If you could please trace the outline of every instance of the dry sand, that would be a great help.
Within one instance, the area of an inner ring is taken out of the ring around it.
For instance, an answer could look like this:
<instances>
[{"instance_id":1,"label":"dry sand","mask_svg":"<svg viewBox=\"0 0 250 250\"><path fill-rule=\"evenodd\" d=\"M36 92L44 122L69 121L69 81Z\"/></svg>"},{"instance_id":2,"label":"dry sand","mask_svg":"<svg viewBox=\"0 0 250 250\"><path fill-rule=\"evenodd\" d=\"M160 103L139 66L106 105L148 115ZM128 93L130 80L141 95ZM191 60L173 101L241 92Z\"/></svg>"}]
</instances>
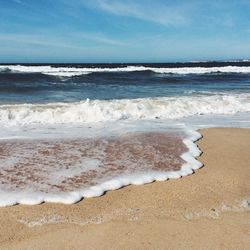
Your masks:
<instances>
[{"instance_id":1,"label":"dry sand","mask_svg":"<svg viewBox=\"0 0 250 250\"><path fill-rule=\"evenodd\" d=\"M226 129L208 129L200 131L204 138L197 143L204 153L198 158L206 166L192 175L181 179L154 183L142 186L131 186L115 191L109 192L101 197L84 200L75 205L46 204L31 206L19 205L0 209L0 249L192 249L250 249L250 134L250 129Z\"/></svg>"}]
</instances>

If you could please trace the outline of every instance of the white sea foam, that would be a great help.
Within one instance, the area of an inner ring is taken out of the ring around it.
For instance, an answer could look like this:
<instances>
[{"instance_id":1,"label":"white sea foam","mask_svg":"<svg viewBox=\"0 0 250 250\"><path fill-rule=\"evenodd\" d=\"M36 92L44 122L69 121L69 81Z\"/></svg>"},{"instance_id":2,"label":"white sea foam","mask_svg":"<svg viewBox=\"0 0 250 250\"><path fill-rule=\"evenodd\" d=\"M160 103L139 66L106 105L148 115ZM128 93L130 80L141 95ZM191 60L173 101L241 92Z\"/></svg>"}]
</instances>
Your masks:
<instances>
[{"instance_id":1,"label":"white sea foam","mask_svg":"<svg viewBox=\"0 0 250 250\"><path fill-rule=\"evenodd\" d=\"M198 140L201 136L198 132L192 131L187 131L188 137L183 141L189 151L181 155L181 156L185 162L182 166L180 170L176 171L169 171L163 172L149 171L144 173L138 174L131 174L123 175L89 188L80 190L77 190L73 192L67 192L55 194L38 192L32 192L32 190L20 191L6 191L0 190L0 207L9 206L16 204L25 204L30 205L39 204L43 202L54 202L58 203L71 204L77 202L83 198L95 197L100 196L105 192L110 190L114 190L131 184L136 185L140 185L151 182L156 181L164 181L170 179L174 179L183 177L191 174L198 168L202 167L202 163L201 163L195 159L201 152L198 148L194 141Z\"/></svg>"},{"instance_id":2,"label":"white sea foam","mask_svg":"<svg viewBox=\"0 0 250 250\"><path fill-rule=\"evenodd\" d=\"M198 74L219 73L217 72L224 73L250 73L250 66L233 66L211 67L187 67L173 68L136 66L131 66L111 68L102 68L98 67L94 68L94 67L90 68L84 67L64 67L42 66L34 66L12 65L0 65L0 71L9 70L13 72L28 73L40 73L48 75L67 77L83 75L98 72L127 72L146 71L150 71L161 74Z\"/></svg>"},{"instance_id":3,"label":"white sea foam","mask_svg":"<svg viewBox=\"0 0 250 250\"><path fill-rule=\"evenodd\" d=\"M76 123L80 124L94 122L102 122L124 120L142 120L165 119L176 119L195 115L216 114L235 114L239 112L250 112L250 94L232 94L230 95L221 95L205 96L201 97L197 96L170 97L154 98L127 99L117 100L89 100L73 103L30 104L12 105L0 105L0 123L2 126L38 124L69 124Z\"/></svg>"}]
</instances>

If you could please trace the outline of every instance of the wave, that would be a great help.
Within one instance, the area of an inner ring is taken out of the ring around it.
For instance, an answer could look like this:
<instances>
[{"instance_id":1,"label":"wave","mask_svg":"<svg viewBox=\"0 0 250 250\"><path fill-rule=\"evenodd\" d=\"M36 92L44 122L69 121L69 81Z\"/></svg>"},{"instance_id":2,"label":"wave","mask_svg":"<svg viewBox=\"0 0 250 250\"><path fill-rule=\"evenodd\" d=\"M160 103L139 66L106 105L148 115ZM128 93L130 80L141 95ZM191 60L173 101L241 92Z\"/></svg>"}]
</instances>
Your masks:
<instances>
[{"instance_id":1,"label":"wave","mask_svg":"<svg viewBox=\"0 0 250 250\"><path fill-rule=\"evenodd\" d=\"M72 103L61 103L39 104L30 104L0 105L0 124L5 126L16 125L41 124L61 124L82 123L101 122L123 120L142 120L165 119L176 119L195 115L216 114L234 114L240 112L250 112L250 94L232 94L230 95L196 96L171 97L149 98L110 100L88 100Z\"/></svg>"},{"instance_id":2,"label":"wave","mask_svg":"<svg viewBox=\"0 0 250 250\"><path fill-rule=\"evenodd\" d=\"M184 163L179 170L167 171L147 171L140 173L128 174L124 174L110 179L106 181L100 183L96 185L91 186L87 188L80 189L70 192L65 191L65 192L58 193L44 192L32 191L32 189L28 190L18 190L17 188L13 190L8 190L8 191L4 189L0 190L0 207L11 206L17 204L33 205L38 204L45 202L61 203L66 204L72 204L77 202L84 198L97 197L103 195L106 191L115 190L125 186L131 185L141 185L152 182L157 181L165 181L171 179L176 179L190 175L203 166L203 164L194 158L199 156L202 153L194 142L198 140L201 136L198 132L190 130L186 131L187 137L183 141L188 150L180 156L184 161Z\"/></svg>"},{"instance_id":3,"label":"wave","mask_svg":"<svg viewBox=\"0 0 250 250\"><path fill-rule=\"evenodd\" d=\"M12 65L0 65L0 72L26 73L41 73L47 75L57 76L64 77L68 77L84 75L92 73L107 72L126 72L147 71L151 71L155 73L162 74L198 74L221 73L250 73L250 66L233 66L211 67L181 67L175 68L157 67L135 66L130 66L110 68L106 67L107 68L98 67L94 68L84 67L64 67L42 66L34 66Z\"/></svg>"}]
</instances>

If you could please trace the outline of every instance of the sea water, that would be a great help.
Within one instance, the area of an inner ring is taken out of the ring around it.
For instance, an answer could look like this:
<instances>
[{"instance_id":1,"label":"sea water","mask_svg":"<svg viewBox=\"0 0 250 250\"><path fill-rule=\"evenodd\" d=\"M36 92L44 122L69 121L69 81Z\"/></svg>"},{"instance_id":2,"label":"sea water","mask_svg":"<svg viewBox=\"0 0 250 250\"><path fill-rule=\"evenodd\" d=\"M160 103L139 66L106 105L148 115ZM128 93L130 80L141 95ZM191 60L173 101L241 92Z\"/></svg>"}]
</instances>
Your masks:
<instances>
[{"instance_id":1,"label":"sea water","mask_svg":"<svg viewBox=\"0 0 250 250\"><path fill-rule=\"evenodd\" d=\"M85 197L99 196L108 190L113 190L131 184L143 184L157 180L161 181L188 175L203 165L195 159L201 152L194 143L200 136L196 129L217 126L250 127L250 62L220 62L149 64L44 64L0 65L0 200L0 207L17 203L28 204L36 204L46 201L53 202L74 203Z\"/></svg>"}]
</instances>

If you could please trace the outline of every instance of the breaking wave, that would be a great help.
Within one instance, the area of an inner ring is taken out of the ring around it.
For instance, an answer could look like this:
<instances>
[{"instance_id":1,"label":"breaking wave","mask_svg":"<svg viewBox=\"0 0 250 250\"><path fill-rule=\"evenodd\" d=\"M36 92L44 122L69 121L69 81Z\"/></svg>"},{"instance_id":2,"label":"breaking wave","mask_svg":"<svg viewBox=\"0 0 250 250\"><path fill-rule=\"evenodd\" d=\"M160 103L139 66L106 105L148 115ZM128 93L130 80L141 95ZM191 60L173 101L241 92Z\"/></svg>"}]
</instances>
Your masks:
<instances>
[{"instance_id":1,"label":"breaking wave","mask_svg":"<svg viewBox=\"0 0 250 250\"><path fill-rule=\"evenodd\" d=\"M176 119L195 115L216 114L234 114L240 112L250 112L250 94L232 94L230 95L196 96L171 97L149 98L110 100L88 100L72 103L29 104L0 105L0 124L8 126L13 125L44 124L63 124L78 123L101 122L123 120L142 120L165 119Z\"/></svg>"},{"instance_id":2,"label":"breaking wave","mask_svg":"<svg viewBox=\"0 0 250 250\"><path fill-rule=\"evenodd\" d=\"M136 66L114 67L70 67L64 67L42 66L35 66L13 65L0 65L0 72L26 73L41 73L47 75L66 77L78 76L92 73L105 72L128 72L147 71L151 71L155 73L162 74L199 74L220 73L250 73L250 66L233 66L211 67L179 67L175 68L169 67L156 67Z\"/></svg>"}]
</instances>

